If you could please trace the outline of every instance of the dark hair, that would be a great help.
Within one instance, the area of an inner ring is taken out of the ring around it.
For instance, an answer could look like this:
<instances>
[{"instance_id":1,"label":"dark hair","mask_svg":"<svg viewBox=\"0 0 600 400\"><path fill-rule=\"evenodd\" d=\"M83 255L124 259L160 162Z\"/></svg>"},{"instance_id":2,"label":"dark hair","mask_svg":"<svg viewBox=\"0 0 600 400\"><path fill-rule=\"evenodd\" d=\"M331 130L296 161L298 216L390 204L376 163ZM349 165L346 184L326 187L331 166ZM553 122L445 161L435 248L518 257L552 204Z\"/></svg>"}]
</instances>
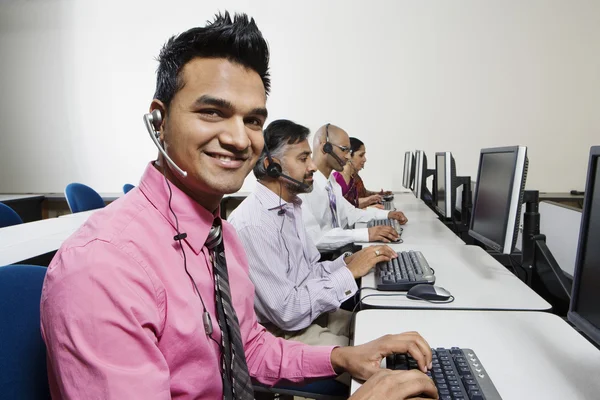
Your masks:
<instances>
[{"instance_id":1,"label":"dark hair","mask_svg":"<svg viewBox=\"0 0 600 400\"><path fill-rule=\"evenodd\" d=\"M180 77L180 73L186 63L197 57L210 58L223 58L257 72L261 77L267 96L270 89L269 58L269 51L268 46L254 20L245 14L235 14L232 22L229 12L222 14L216 14L213 22L207 21L207 26L193 28L183 33L171 37L162 48L158 57L157 82L154 97L164 103L167 108L177 91L183 87L184 83Z\"/></svg>"},{"instance_id":2,"label":"dark hair","mask_svg":"<svg viewBox=\"0 0 600 400\"><path fill-rule=\"evenodd\" d=\"M284 152L285 144L289 145L299 143L307 139L310 133L309 129L292 121L283 119L271 122L264 131L264 137L265 145L261 154L253 170L254 174L258 180L266 176L266 169L264 165L264 161L267 157L267 151L270 151L271 157L281 157Z\"/></svg>"},{"instance_id":3,"label":"dark hair","mask_svg":"<svg viewBox=\"0 0 600 400\"><path fill-rule=\"evenodd\" d=\"M361 146L364 146L364 143L360 140L356 138L352 137L350 137L350 148L351 146L350 154L352 155L359 150Z\"/></svg>"}]
</instances>

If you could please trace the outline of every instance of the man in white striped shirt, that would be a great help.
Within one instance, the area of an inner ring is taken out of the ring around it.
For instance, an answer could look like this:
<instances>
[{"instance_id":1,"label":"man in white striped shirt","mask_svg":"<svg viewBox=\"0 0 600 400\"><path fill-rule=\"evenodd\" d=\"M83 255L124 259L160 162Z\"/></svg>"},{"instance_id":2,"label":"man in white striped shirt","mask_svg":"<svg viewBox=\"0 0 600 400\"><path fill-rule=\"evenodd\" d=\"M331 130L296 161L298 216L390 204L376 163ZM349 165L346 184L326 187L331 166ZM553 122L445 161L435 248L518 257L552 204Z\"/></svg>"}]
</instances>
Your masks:
<instances>
[{"instance_id":1,"label":"man in white striped shirt","mask_svg":"<svg viewBox=\"0 0 600 400\"><path fill-rule=\"evenodd\" d=\"M378 262L386 261L397 254L387 246L375 246L364 249L352 255L347 253L333 261L319 262L320 255L316 247L307 235L303 223L301 201L296 194L312 190L312 175L316 170L308 141L309 129L287 120L273 121L264 131L265 148L254 169L258 181L255 191L241 203L231 215L229 221L236 229L245 248L249 260L250 276L256 288L255 307L260 322L277 335L315 345L348 345L349 311L339 310L340 304L358 291L355 279L364 275ZM278 164L281 168L278 173L272 173L273 164Z\"/></svg>"},{"instance_id":2,"label":"man in white striped shirt","mask_svg":"<svg viewBox=\"0 0 600 400\"><path fill-rule=\"evenodd\" d=\"M404 224L408 221L401 211L389 211L372 208L363 209L357 208L343 197L341 188L331 173L334 169L341 172L350 156L350 142L348 134L339 127L328 124L319 129L316 133L313 141L314 161L318 169L314 176L314 190L310 193L301 195L304 221L309 236L319 249L324 250L337 249L349 243L356 242L395 242L399 237L397 233L391 226L377 226L369 228L351 229L356 222L367 222L373 219L396 219L400 224Z\"/></svg>"}]
</instances>

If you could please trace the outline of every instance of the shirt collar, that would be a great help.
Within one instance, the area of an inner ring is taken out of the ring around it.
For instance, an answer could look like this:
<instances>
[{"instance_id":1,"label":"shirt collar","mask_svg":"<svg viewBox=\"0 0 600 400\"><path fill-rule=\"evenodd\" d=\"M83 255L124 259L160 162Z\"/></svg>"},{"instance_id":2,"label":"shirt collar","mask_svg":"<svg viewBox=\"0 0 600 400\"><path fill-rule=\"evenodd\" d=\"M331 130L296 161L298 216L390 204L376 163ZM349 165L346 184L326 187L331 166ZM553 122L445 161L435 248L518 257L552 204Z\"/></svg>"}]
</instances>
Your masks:
<instances>
[{"instance_id":1,"label":"shirt collar","mask_svg":"<svg viewBox=\"0 0 600 400\"><path fill-rule=\"evenodd\" d=\"M188 234L185 240L195 253L199 254L205 243L212 225L215 218L219 216L219 209L216 210L214 214L207 210L182 191L172 182L168 184L163 174L154 166L154 162L150 162L146 168L140 182L140 189L150 202L169 223L174 228L173 237L177 234L175 230L176 224L174 216L169 207L169 185L172 192L171 207L177 218L179 225L179 232Z\"/></svg>"},{"instance_id":2,"label":"shirt collar","mask_svg":"<svg viewBox=\"0 0 600 400\"><path fill-rule=\"evenodd\" d=\"M258 182L255 190L255 194L259 202L268 210L292 209L295 206L300 207L303 201L297 196L295 196L292 202L287 202L260 182Z\"/></svg>"},{"instance_id":3,"label":"shirt collar","mask_svg":"<svg viewBox=\"0 0 600 400\"><path fill-rule=\"evenodd\" d=\"M324 174L319 170L317 170L313 175L314 182L320 184L324 186L327 183L328 179L332 177L333 174L330 174L330 177L328 178L324 176Z\"/></svg>"}]
</instances>

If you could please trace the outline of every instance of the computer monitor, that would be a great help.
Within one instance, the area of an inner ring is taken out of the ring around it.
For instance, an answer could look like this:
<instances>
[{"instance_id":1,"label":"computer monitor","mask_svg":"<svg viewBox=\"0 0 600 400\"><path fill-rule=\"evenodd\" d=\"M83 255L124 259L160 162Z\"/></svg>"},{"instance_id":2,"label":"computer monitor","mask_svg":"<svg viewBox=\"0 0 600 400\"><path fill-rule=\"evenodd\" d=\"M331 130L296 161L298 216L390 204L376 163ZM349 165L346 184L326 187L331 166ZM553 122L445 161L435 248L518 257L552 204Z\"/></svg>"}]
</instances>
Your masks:
<instances>
[{"instance_id":1,"label":"computer monitor","mask_svg":"<svg viewBox=\"0 0 600 400\"><path fill-rule=\"evenodd\" d=\"M433 173L427 169L427 158L423 150L415 150L415 167L416 171L413 192L417 198L428 202L431 201L431 194L428 190L426 186L426 181L427 177Z\"/></svg>"},{"instance_id":2,"label":"computer monitor","mask_svg":"<svg viewBox=\"0 0 600 400\"><path fill-rule=\"evenodd\" d=\"M412 153L411 154L411 160L410 179L410 189L414 191L415 180L416 170L416 159Z\"/></svg>"},{"instance_id":3,"label":"computer monitor","mask_svg":"<svg viewBox=\"0 0 600 400\"><path fill-rule=\"evenodd\" d=\"M511 254L516 243L527 170L527 148L523 146L481 149L473 209L469 230L469 235L489 247L504 254Z\"/></svg>"},{"instance_id":4,"label":"computer monitor","mask_svg":"<svg viewBox=\"0 0 600 400\"><path fill-rule=\"evenodd\" d=\"M578 328L598 345L600 345L600 245L600 193L600 146L591 147L584 202L574 276L571 299L568 315L568 319Z\"/></svg>"},{"instance_id":5,"label":"computer monitor","mask_svg":"<svg viewBox=\"0 0 600 400\"><path fill-rule=\"evenodd\" d=\"M412 152L410 151L406 151L408 152L405 152L404 162L403 181L403 187L407 189L411 188L411 171L413 163L413 159Z\"/></svg>"},{"instance_id":6,"label":"computer monitor","mask_svg":"<svg viewBox=\"0 0 600 400\"><path fill-rule=\"evenodd\" d=\"M452 156L451 152L436 152L435 169L434 206L436 211L444 218L453 218L453 212L456 206L456 170L454 158Z\"/></svg>"}]
</instances>

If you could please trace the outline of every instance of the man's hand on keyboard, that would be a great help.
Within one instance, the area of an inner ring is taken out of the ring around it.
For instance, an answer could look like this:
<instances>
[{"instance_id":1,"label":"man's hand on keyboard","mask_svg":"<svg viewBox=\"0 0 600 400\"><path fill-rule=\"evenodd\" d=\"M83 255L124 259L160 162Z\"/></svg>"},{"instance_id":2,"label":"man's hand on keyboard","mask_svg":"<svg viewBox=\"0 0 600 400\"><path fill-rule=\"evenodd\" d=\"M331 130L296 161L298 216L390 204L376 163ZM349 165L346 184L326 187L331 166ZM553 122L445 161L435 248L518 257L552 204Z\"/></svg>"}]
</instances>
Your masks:
<instances>
[{"instance_id":1,"label":"man's hand on keyboard","mask_svg":"<svg viewBox=\"0 0 600 400\"><path fill-rule=\"evenodd\" d=\"M334 349L331 354L332 365L337 372L340 372L340 368L348 372L355 378L365 381L381 369L380 365L383 358L394 353L410 354L416 361L420 370L425 372L432 367L432 354L431 349L427 341L416 332L406 332L401 334L389 334L367 343L358 346L340 347Z\"/></svg>"},{"instance_id":2,"label":"man's hand on keyboard","mask_svg":"<svg viewBox=\"0 0 600 400\"><path fill-rule=\"evenodd\" d=\"M386 243L393 242L398 240L399 236L397 232L393 227L384 225L378 225L380 226L375 226L368 228L369 236L369 242L382 242Z\"/></svg>"},{"instance_id":3,"label":"man's hand on keyboard","mask_svg":"<svg viewBox=\"0 0 600 400\"><path fill-rule=\"evenodd\" d=\"M379 371L368 379L348 400L377 400L382 399L391 400L420 399L429 398L438 399L438 392L432 380L426 375L418 370L404 371L393 371L385 369Z\"/></svg>"},{"instance_id":4,"label":"man's hand on keyboard","mask_svg":"<svg viewBox=\"0 0 600 400\"><path fill-rule=\"evenodd\" d=\"M399 223L403 225L404 224L408 221L405 215L400 211L390 211L389 215L388 213L388 218L391 219L397 220Z\"/></svg>"},{"instance_id":5,"label":"man's hand on keyboard","mask_svg":"<svg viewBox=\"0 0 600 400\"><path fill-rule=\"evenodd\" d=\"M398 257L398 254L393 250L387 246L370 246L358 251L345 259L347 268L352 272L352 276L356 279L366 275L377 263L383 262L387 262L394 258Z\"/></svg>"},{"instance_id":6,"label":"man's hand on keyboard","mask_svg":"<svg viewBox=\"0 0 600 400\"><path fill-rule=\"evenodd\" d=\"M379 262L386 262L393 258L397 258L397 253L388 246L369 246L353 254L345 259L348 268L355 279L359 278L365 275Z\"/></svg>"}]
</instances>

